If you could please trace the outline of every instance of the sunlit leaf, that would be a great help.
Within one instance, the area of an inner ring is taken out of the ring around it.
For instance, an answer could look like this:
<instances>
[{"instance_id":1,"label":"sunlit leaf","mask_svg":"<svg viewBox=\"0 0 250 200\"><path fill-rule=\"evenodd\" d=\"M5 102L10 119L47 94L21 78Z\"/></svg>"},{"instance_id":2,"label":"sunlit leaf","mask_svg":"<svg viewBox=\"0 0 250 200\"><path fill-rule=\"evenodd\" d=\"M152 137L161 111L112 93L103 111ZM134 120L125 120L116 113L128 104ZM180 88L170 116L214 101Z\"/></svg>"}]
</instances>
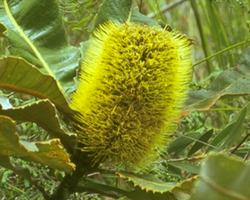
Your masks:
<instances>
[{"instance_id":1,"label":"sunlit leaf","mask_svg":"<svg viewBox=\"0 0 250 200\"><path fill-rule=\"evenodd\" d=\"M63 144L68 146L73 147L76 145L76 134L70 132L65 128L64 128L62 123L59 117L55 107L49 100L45 99L46 100L39 100L37 101L24 106L16 107L9 109L0 109L0 114L8 116L15 120L24 121L34 122L35 123L46 130L53 137L60 138Z\"/></svg>"},{"instance_id":2,"label":"sunlit leaf","mask_svg":"<svg viewBox=\"0 0 250 200\"><path fill-rule=\"evenodd\" d=\"M53 102L58 108L66 113L70 113L72 112L68 105L68 103L59 89L55 80L51 76L44 74L32 65L21 58L13 57L4 57L0 59L0 88L28 94L38 97L43 99L46 98Z\"/></svg>"}]
</instances>

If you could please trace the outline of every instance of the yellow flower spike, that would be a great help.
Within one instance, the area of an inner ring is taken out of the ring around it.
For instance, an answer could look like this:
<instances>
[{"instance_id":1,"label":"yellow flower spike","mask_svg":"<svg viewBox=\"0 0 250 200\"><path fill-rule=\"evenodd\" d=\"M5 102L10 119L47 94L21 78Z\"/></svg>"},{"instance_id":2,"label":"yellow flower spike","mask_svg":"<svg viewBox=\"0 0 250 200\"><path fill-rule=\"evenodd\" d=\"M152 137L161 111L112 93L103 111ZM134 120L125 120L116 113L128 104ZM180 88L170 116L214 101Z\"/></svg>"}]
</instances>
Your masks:
<instances>
[{"instance_id":1,"label":"yellow flower spike","mask_svg":"<svg viewBox=\"0 0 250 200\"><path fill-rule=\"evenodd\" d=\"M164 149L168 140L170 133L173 129L185 98L191 71L190 42L186 37L178 33L166 31L160 28L146 26L132 23L116 24L110 22L102 26L95 32L95 36L92 40L91 45L87 52L84 63L82 64L79 85L72 99L71 107L80 113L76 116L76 120L81 124L79 134L78 132L79 140L83 145L82 150L89 153L92 159L93 163L109 161L136 169L141 169L146 167L155 160Z\"/></svg>"}]
</instances>

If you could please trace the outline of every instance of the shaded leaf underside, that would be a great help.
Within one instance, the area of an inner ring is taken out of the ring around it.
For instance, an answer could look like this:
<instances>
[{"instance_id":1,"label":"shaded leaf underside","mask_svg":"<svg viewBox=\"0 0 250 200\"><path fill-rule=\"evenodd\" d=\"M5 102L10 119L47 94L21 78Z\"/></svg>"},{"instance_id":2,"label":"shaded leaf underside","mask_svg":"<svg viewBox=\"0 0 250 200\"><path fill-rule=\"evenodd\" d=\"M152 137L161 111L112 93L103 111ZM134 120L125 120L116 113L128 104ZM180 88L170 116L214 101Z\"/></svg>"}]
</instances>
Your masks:
<instances>
[{"instance_id":1,"label":"shaded leaf underside","mask_svg":"<svg viewBox=\"0 0 250 200\"><path fill-rule=\"evenodd\" d=\"M29 142L20 140L16 131L15 123L12 119L5 116L0 116L0 154L3 156L13 156L20 157L24 159L29 161L33 161L41 163L55 169L63 170L64 171L69 172L75 169L75 165L72 163L70 161L68 153L66 152L61 144L59 139L53 139L48 141L36 142Z\"/></svg>"}]
</instances>

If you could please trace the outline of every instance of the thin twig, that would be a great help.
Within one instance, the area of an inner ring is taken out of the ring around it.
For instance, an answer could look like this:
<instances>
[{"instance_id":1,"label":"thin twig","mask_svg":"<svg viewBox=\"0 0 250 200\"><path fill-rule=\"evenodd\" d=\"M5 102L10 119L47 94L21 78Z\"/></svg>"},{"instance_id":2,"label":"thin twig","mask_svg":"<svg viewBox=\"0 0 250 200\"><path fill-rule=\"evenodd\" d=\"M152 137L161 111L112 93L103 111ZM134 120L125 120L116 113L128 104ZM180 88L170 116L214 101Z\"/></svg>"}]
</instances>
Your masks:
<instances>
[{"instance_id":1,"label":"thin twig","mask_svg":"<svg viewBox=\"0 0 250 200\"><path fill-rule=\"evenodd\" d=\"M184 137L194 141L205 145L206 146L208 146L214 149L218 149L219 148L213 145L198 139L185 135L181 135L179 136Z\"/></svg>"},{"instance_id":2,"label":"thin twig","mask_svg":"<svg viewBox=\"0 0 250 200\"><path fill-rule=\"evenodd\" d=\"M207 157L207 155L202 155L198 156L192 157L179 158L175 159L170 159L166 161L170 162L174 162L187 161L196 162L194 161L199 161Z\"/></svg>"},{"instance_id":3,"label":"thin twig","mask_svg":"<svg viewBox=\"0 0 250 200\"><path fill-rule=\"evenodd\" d=\"M197 25L201 41L202 48L204 53L205 57L208 57L208 47L204 36L204 32L202 26L201 19L200 21L200 16L198 10L197 5L195 1L196 0L190 0L191 5L194 15ZM207 70L209 74L212 72L212 69L210 64L208 60L206 60L207 64Z\"/></svg>"},{"instance_id":4,"label":"thin twig","mask_svg":"<svg viewBox=\"0 0 250 200\"><path fill-rule=\"evenodd\" d=\"M179 0L177 1L172 3L168 5L163 6L160 11L161 12L154 13L150 13L149 12L148 17L153 18L155 18L159 13L163 13L167 12L172 9L185 2L186 1L188 0Z\"/></svg>"},{"instance_id":5,"label":"thin twig","mask_svg":"<svg viewBox=\"0 0 250 200\"><path fill-rule=\"evenodd\" d=\"M250 149L246 155L245 154L244 160L247 161L250 157Z\"/></svg>"},{"instance_id":6,"label":"thin twig","mask_svg":"<svg viewBox=\"0 0 250 200\"><path fill-rule=\"evenodd\" d=\"M139 11L142 12L143 2L143 0L140 0L139 4L138 8L139 6Z\"/></svg>"},{"instance_id":7,"label":"thin twig","mask_svg":"<svg viewBox=\"0 0 250 200\"><path fill-rule=\"evenodd\" d=\"M198 65L199 65L204 62L206 62L206 61L211 59L217 56L233 49L241 46L246 44L250 42L250 38L248 38L248 39L237 43L232 45L217 52L203 59L202 59L193 65L193 68Z\"/></svg>"},{"instance_id":8,"label":"thin twig","mask_svg":"<svg viewBox=\"0 0 250 200\"><path fill-rule=\"evenodd\" d=\"M234 149L230 151L232 152L229 153L234 154L240 147L248 138L249 136L250 138L250 133L246 135Z\"/></svg>"}]
</instances>

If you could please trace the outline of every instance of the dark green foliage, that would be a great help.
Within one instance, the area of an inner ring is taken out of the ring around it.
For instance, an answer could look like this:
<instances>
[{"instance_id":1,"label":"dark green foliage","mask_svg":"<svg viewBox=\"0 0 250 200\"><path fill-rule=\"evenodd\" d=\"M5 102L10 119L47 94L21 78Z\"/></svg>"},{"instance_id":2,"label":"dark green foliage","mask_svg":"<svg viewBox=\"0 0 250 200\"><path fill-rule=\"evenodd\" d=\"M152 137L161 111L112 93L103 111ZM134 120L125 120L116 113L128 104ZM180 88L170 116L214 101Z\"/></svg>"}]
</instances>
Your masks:
<instances>
[{"instance_id":1,"label":"dark green foliage","mask_svg":"<svg viewBox=\"0 0 250 200\"><path fill-rule=\"evenodd\" d=\"M250 96L250 0L104 0L1 0L0 5L0 147L0 199L37 200L47 199L102 200L112 199L127 200L238 200L249 200L250 196L249 192L250 126ZM77 139L75 122L72 117L72 111L68 104L78 81L79 65L85 58L85 53L89 46L89 39L97 26L109 20L120 22L130 21L151 26L160 26L168 30L175 29L184 33L189 37L193 45L193 79L190 83L189 98L181 116L178 120L178 128L172 135L172 139L160 159L151 168L141 174L117 170L113 162L107 165L91 166L89 162L89 156L78 152L76 148ZM74 164L78 169L74 172Z\"/></svg>"}]
</instances>

